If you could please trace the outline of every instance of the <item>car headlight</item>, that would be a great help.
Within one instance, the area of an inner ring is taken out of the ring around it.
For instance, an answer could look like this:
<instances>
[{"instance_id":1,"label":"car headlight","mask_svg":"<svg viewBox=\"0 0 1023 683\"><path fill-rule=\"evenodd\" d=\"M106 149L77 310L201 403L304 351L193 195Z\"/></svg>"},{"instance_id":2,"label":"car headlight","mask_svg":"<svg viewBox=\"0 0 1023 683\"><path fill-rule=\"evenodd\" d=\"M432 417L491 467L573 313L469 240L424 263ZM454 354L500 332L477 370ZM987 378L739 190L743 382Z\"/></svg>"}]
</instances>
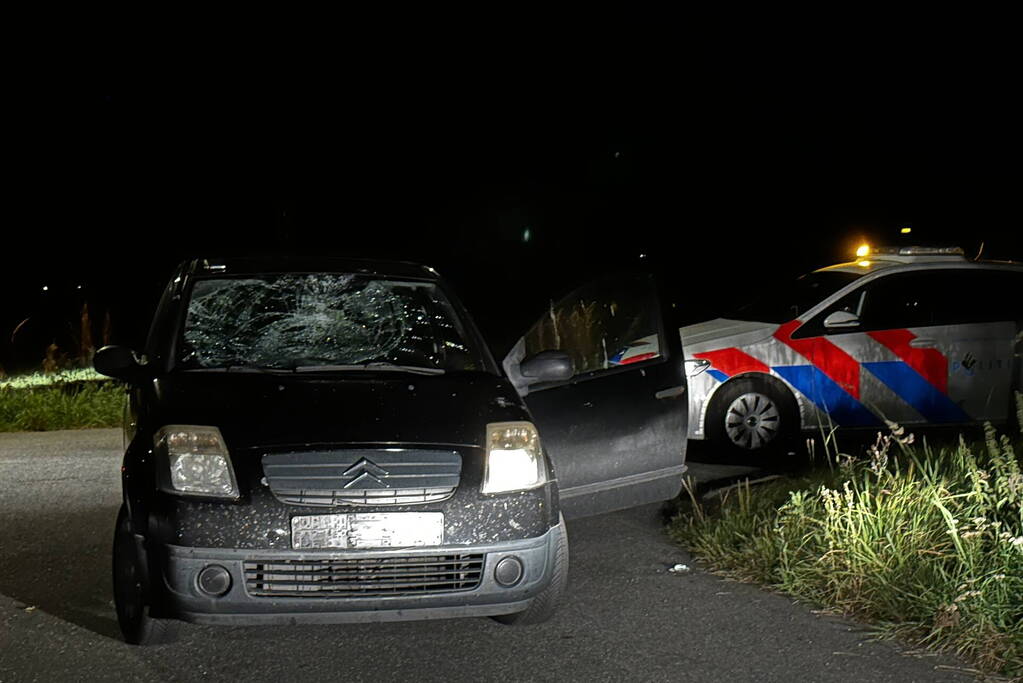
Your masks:
<instances>
[{"instance_id":1,"label":"car headlight","mask_svg":"<svg viewBox=\"0 0 1023 683\"><path fill-rule=\"evenodd\" d=\"M547 474L538 434L534 425L528 422L504 422L487 424L486 440L487 448L482 493L488 494L527 490L543 485L547 480Z\"/></svg>"},{"instance_id":2,"label":"car headlight","mask_svg":"<svg viewBox=\"0 0 1023 683\"><path fill-rule=\"evenodd\" d=\"M166 460L166 469L161 469L160 488L170 493L230 499L236 499L240 496L229 454L219 428L209 426L167 425L158 431L154 439L157 450Z\"/></svg>"}]
</instances>

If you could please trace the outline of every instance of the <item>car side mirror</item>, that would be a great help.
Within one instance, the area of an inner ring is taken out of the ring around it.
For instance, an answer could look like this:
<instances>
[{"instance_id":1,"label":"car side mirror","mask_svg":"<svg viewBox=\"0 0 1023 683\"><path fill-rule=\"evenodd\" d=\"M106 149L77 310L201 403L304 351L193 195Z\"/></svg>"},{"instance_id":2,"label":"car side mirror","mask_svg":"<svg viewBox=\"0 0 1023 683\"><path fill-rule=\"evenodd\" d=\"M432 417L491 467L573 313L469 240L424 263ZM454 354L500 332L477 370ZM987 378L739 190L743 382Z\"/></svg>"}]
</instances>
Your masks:
<instances>
[{"instance_id":1,"label":"car side mirror","mask_svg":"<svg viewBox=\"0 0 1023 683\"><path fill-rule=\"evenodd\" d=\"M519 369L522 376L532 384L536 383L569 380L574 374L574 366L571 356L566 352L559 350L546 350L524 359L520 364Z\"/></svg>"},{"instance_id":2,"label":"car side mirror","mask_svg":"<svg viewBox=\"0 0 1023 683\"><path fill-rule=\"evenodd\" d=\"M130 348L123 346L112 345L103 347L96 352L93 359L93 365L96 371L104 375L128 382L137 380L143 372L143 366Z\"/></svg>"},{"instance_id":3,"label":"car side mirror","mask_svg":"<svg viewBox=\"0 0 1023 683\"><path fill-rule=\"evenodd\" d=\"M823 322L824 329L846 329L860 327L860 322L859 317L855 314L848 311L835 311L826 317Z\"/></svg>"}]
</instances>

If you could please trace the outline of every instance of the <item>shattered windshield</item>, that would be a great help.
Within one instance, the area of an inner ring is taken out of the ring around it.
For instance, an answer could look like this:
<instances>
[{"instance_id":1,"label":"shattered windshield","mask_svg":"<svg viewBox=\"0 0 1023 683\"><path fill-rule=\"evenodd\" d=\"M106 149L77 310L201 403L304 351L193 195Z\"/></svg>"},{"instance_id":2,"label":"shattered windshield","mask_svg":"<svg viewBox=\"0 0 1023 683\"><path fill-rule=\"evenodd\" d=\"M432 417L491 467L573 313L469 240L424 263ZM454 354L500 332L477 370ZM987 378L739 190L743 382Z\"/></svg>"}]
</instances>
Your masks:
<instances>
[{"instance_id":1,"label":"shattered windshield","mask_svg":"<svg viewBox=\"0 0 1023 683\"><path fill-rule=\"evenodd\" d=\"M433 283L384 279L352 274L320 273L312 274L278 274L196 280L191 292L177 360L184 369L260 368L305 371L369 368L436 371L484 369L481 357L465 336L461 323L442 291Z\"/></svg>"},{"instance_id":2,"label":"shattered windshield","mask_svg":"<svg viewBox=\"0 0 1023 683\"><path fill-rule=\"evenodd\" d=\"M860 277L861 273L841 271L816 271L784 284L764 291L751 302L740 307L727 317L734 319L781 324L801 315L820 302Z\"/></svg>"}]
</instances>

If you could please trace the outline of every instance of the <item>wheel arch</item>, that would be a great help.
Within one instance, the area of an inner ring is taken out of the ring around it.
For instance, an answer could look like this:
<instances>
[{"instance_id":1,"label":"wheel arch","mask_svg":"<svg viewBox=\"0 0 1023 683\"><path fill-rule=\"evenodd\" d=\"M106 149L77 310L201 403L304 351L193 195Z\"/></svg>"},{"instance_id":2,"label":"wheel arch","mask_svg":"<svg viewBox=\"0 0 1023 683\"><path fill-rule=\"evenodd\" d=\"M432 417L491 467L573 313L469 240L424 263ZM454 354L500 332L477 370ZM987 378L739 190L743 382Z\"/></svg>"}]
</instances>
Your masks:
<instances>
[{"instance_id":1,"label":"wheel arch","mask_svg":"<svg viewBox=\"0 0 1023 683\"><path fill-rule=\"evenodd\" d=\"M154 461L152 449L147 447L148 443L136 434L135 438L129 443L122 460L121 475L122 498L133 533L147 535L149 523L148 515L150 502L155 491Z\"/></svg>"},{"instance_id":2,"label":"wheel arch","mask_svg":"<svg viewBox=\"0 0 1023 683\"><path fill-rule=\"evenodd\" d=\"M785 397L790 400L795 412L799 417L799 430L803 429L806 423L804 412L806 407L798 391L781 378L773 374L756 371L750 371L737 374L718 384L703 403L699 419L703 433L707 435L707 417L713 409L719 407L723 395L721 389L743 379L748 379L759 382L763 382L777 391L779 395Z\"/></svg>"}]
</instances>

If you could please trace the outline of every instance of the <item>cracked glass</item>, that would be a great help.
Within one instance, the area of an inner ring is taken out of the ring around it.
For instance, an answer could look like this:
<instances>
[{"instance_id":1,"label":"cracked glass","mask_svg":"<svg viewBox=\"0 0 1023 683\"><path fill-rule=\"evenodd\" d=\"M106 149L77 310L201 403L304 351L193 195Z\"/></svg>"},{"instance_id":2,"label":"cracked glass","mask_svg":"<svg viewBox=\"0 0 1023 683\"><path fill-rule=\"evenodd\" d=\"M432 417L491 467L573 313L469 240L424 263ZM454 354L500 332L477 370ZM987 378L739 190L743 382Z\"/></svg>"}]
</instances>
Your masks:
<instances>
[{"instance_id":1,"label":"cracked glass","mask_svg":"<svg viewBox=\"0 0 1023 683\"><path fill-rule=\"evenodd\" d=\"M419 369L437 371L483 369L479 355L467 340L460 320L440 289L433 283L384 279L352 274L315 273L311 274L279 274L197 280L191 291L178 357L179 365L187 369L260 368L294 370L327 370L365 367Z\"/></svg>"}]
</instances>

